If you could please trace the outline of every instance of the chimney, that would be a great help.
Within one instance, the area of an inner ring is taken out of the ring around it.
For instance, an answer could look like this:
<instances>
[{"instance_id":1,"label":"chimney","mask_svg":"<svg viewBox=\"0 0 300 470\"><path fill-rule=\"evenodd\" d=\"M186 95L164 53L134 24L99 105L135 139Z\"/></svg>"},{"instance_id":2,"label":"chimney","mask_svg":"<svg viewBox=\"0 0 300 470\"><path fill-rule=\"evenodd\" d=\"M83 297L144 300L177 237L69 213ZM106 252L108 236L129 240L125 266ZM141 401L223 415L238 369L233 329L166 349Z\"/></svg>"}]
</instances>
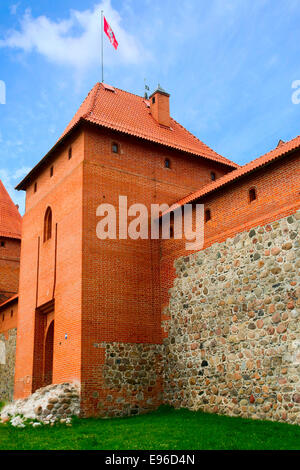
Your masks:
<instances>
[{"instance_id":1,"label":"chimney","mask_svg":"<svg viewBox=\"0 0 300 470\"><path fill-rule=\"evenodd\" d=\"M150 105L151 113L154 119L160 124L167 127L170 127L170 120L169 99L170 95L158 85L158 88L152 94L149 99L150 101Z\"/></svg>"}]
</instances>

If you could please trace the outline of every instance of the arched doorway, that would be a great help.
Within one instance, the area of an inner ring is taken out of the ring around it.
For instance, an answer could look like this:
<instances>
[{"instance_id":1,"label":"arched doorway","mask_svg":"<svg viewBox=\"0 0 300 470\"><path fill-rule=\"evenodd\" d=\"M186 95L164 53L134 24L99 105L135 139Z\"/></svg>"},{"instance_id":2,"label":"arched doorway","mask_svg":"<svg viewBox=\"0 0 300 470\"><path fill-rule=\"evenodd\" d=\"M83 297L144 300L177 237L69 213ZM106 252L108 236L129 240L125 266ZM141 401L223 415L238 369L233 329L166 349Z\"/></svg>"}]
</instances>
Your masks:
<instances>
[{"instance_id":1,"label":"arched doorway","mask_svg":"<svg viewBox=\"0 0 300 470\"><path fill-rule=\"evenodd\" d=\"M47 331L45 342L45 350L44 377L44 386L52 384L53 372L53 357L54 335L54 319L50 324Z\"/></svg>"}]
</instances>

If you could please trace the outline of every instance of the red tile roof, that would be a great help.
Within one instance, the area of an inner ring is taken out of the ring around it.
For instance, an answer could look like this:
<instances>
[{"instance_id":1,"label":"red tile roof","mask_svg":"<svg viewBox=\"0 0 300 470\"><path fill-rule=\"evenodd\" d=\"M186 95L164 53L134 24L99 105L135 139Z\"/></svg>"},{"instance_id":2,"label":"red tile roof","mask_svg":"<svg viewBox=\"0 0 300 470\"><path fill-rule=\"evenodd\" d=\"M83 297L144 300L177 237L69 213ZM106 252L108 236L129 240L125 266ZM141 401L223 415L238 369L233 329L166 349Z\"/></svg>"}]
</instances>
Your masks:
<instances>
[{"instance_id":1,"label":"red tile roof","mask_svg":"<svg viewBox=\"0 0 300 470\"><path fill-rule=\"evenodd\" d=\"M3 184L0 179L0 236L3 237L18 239L21 239L21 228L22 218L16 206L13 202L6 190Z\"/></svg>"},{"instance_id":2,"label":"red tile roof","mask_svg":"<svg viewBox=\"0 0 300 470\"><path fill-rule=\"evenodd\" d=\"M0 305L0 310L3 310L1 309L8 307L6 306L13 302L18 300L18 294L17 294L13 296L2 303Z\"/></svg>"},{"instance_id":3,"label":"red tile roof","mask_svg":"<svg viewBox=\"0 0 300 470\"><path fill-rule=\"evenodd\" d=\"M222 163L236 169L238 165L216 153L206 145L189 132L181 125L171 118L171 129L159 125L157 121L153 119L147 102L144 98L104 84L97 83L91 91L70 123L62 135L61 138L81 119L105 127L158 143Z\"/></svg>"},{"instance_id":4,"label":"red tile roof","mask_svg":"<svg viewBox=\"0 0 300 470\"><path fill-rule=\"evenodd\" d=\"M181 125L171 118L171 128L167 128L159 124L152 116L149 107L149 102L142 97L124 91L101 83L97 83L90 92L69 124L55 145L43 159L24 179L17 187L17 189L25 189L26 183L41 165L44 164L50 154L68 133L82 121L88 122L153 142L186 152L193 155L198 156L221 163L235 169L240 166L215 152L189 132Z\"/></svg>"},{"instance_id":5,"label":"red tile roof","mask_svg":"<svg viewBox=\"0 0 300 470\"><path fill-rule=\"evenodd\" d=\"M222 187L233 182L242 177L260 168L281 157L289 155L292 152L300 148L300 136L297 137L287 142L281 141L279 146L267 153L243 166L227 174L213 182L203 187L199 190L191 194L176 202L166 213L170 212L170 211L189 203L209 194ZM298 166L299 177L300 179L300 165Z\"/></svg>"}]
</instances>

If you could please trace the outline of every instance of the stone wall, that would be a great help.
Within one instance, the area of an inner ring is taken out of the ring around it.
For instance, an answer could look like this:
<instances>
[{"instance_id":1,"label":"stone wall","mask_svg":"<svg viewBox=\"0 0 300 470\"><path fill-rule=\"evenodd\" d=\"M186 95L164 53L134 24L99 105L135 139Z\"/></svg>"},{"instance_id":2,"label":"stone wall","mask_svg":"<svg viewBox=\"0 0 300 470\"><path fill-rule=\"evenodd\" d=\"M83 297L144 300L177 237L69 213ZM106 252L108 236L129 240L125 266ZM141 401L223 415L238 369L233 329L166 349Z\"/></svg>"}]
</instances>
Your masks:
<instances>
[{"instance_id":1,"label":"stone wall","mask_svg":"<svg viewBox=\"0 0 300 470\"><path fill-rule=\"evenodd\" d=\"M122 343L100 343L98 347L105 348L105 360L102 371L104 381L102 391L98 405L99 414L107 416L116 416L133 415L146 412L157 408L162 402L162 345L150 344Z\"/></svg>"},{"instance_id":2,"label":"stone wall","mask_svg":"<svg viewBox=\"0 0 300 470\"><path fill-rule=\"evenodd\" d=\"M262 227L258 227L187 257L178 258L175 263L177 276L171 289L169 306L164 313L170 318L162 323L169 336L165 341L164 396L165 402L176 407L182 407L229 415L300 423L300 305L299 294L300 250L299 237L300 211L295 214Z\"/></svg>"},{"instance_id":3,"label":"stone wall","mask_svg":"<svg viewBox=\"0 0 300 470\"><path fill-rule=\"evenodd\" d=\"M54 423L58 421L62 423L69 422L72 416L79 416L80 412L80 386L76 383L64 383L60 384L54 384L41 388L27 398L18 400L5 406L0 413L0 421L5 422L21 415L24 419L35 420L47 424ZM20 427L25 427L21 420Z\"/></svg>"},{"instance_id":4,"label":"stone wall","mask_svg":"<svg viewBox=\"0 0 300 470\"><path fill-rule=\"evenodd\" d=\"M15 356L16 350L16 336L17 330L13 329L5 333L0 333L0 401L9 401L13 399L14 385Z\"/></svg>"}]
</instances>

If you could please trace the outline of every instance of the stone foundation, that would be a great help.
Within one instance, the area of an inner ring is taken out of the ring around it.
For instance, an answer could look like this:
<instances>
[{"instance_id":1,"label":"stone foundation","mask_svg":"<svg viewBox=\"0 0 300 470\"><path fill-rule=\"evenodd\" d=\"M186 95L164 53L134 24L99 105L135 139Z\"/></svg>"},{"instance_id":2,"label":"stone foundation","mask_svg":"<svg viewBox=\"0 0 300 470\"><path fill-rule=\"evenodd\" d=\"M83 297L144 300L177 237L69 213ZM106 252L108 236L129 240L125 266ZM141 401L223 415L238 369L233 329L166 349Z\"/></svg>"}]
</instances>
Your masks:
<instances>
[{"instance_id":1,"label":"stone foundation","mask_svg":"<svg viewBox=\"0 0 300 470\"><path fill-rule=\"evenodd\" d=\"M300 246L299 241L300 211L294 215L244 233L192 255L178 259L175 263L177 275L171 293L169 306L164 313L171 318L162 324L168 334L165 344L164 396L165 402L176 407L183 407L236 416L300 423L300 302L299 298Z\"/></svg>"},{"instance_id":2,"label":"stone foundation","mask_svg":"<svg viewBox=\"0 0 300 470\"><path fill-rule=\"evenodd\" d=\"M13 329L5 333L0 333L0 401L10 401L13 399L14 385L15 355L16 355L16 340L17 330Z\"/></svg>"},{"instance_id":3,"label":"stone foundation","mask_svg":"<svg viewBox=\"0 0 300 470\"><path fill-rule=\"evenodd\" d=\"M64 384L52 385L47 386L40 389L25 399L18 400L4 407L0 414L0 418L4 421L20 415L27 419L39 421L48 424L58 421L64 422L73 416L80 414L80 400L79 387L73 384L65 383Z\"/></svg>"},{"instance_id":4,"label":"stone foundation","mask_svg":"<svg viewBox=\"0 0 300 470\"><path fill-rule=\"evenodd\" d=\"M102 343L98 346L105 348L105 361L102 371L104 383L102 393L102 400L99 400L98 407L100 415L109 416L122 416L138 414L147 412L156 408L162 403L162 346L153 344L117 343Z\"/></svg>"}]
</instances>

